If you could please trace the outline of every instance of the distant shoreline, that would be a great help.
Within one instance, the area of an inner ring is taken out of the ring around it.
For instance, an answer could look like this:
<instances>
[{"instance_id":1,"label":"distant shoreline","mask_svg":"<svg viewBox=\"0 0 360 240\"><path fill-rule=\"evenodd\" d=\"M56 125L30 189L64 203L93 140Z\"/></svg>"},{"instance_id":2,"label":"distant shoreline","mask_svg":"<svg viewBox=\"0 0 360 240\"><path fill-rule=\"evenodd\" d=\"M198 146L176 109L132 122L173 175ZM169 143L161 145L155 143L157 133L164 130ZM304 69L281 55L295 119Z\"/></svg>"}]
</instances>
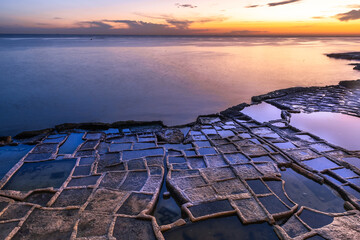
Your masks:
<instances>
[{"instance_id":1,"label":"distant shoreline","mask_svg":"<svg viewBox=\"0 0 360 240\"><path fill-rule=\"evenodd\" d=\"M335 38L333 37L340 38L349 38L360 37L360 34L354 35L254 35L197 35L131 35L109 34L60 34L62 33L56 34L25 34L21 33L17 34L11 33L0 33L0 38L19 37L23 37L25 38L30 36L33 37L40 37L38 38L47 37L61 37L65 38L70 37L90 37L88 38L95 37L133 37L144 38L149 37L160 38L164 37L173 38L181 37L194 38L214 38L212 37L221 38L252 38L256 37L267 38L290 38L294 37L303 38L317 38L328 37Z\"/></svg>"}]
</instances>

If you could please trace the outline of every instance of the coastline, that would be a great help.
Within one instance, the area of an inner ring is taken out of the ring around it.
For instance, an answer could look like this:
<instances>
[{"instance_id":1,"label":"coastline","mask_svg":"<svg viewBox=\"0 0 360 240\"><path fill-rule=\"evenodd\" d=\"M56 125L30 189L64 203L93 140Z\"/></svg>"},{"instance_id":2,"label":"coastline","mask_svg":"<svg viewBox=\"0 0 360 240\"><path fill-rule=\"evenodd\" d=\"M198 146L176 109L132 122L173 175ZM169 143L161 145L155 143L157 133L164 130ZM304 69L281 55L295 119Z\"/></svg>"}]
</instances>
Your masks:
<instances>
[{"instance_id":1,"label":"coastline","mask_svg":"<svg viewBox=\"0 0 360 240\"><path fill-rule=\"evenodd\" d=\"M294 87L276 90L268 93L251 97L251 104L245 103L241 103L235 106L229 107L229 108L218 113L214 113L198 116L196 121L185 124L173 126L167 126L161 121L138 121L134 120L118 121L112 123L96 122L72 123L65 123L57 125L52 128L24 131L19 133L14 136L0 136L0 144L5 145L13 142L8 139L21 139L32 138L40 135L44 136L47 134L54 132L58 132L75 129L92 130L106 130L112 128L126 128L140 126L156 125L162 128L175 128L190 127L195 125L200 117L219 117L223 116L227 117L231 117L235 115L246 107L263 102L269 103L282 110L287 110L291 112L299 112L300 110L289 105L280 103L279 100L286 100L295 96L310 93L314 93L325 90L342 89L345 95L347 90L356 89L360 88L360 79L358 80L352 80L340 81L338 85L330 85L322 87ZM335 109L330 112L339 112L353 116L360 117L360 111L350 111ZM306 112L313 112L314 110L305 109ZM331 102L328 104L337 104ZM321 112L321 109L316 110Z\"/></svg>"},{"instance_id":2,"label":"coastline","mask_svg":"<svg viewBox=\"0 0 360 240\"><path fill-rule=\"evenodd\" d=\"M198 116L195 122L177 126L167 126L161 121L142 122L138 121L120 121L112 123L91 122L87 123L64 123L51 128L20 133L13 137L7 136L0 138L2 169L0 173L0 236L9 239L47 239L55 237L63 239L88 238L100 238L121 239L124 235L130 239L175 239L182 235L201 236L210 222L216 226L211 229L215 234L227 234L229 239L242 234L270 239L305 239L313 237L322 237L326 239L358 239L360 235L355 229L359 227L360 215L360 148L353 150L333 144L311 132L296 128L290 120L292 114L321 112L338 113L360 118L360 79L322 87L298 87L283 89L252 97L252 104L242 103L217 113ZM255 107L264 103L276 108L279 114L268 121L261 121L243 112L246 108ZM230 230L223 232L225 226L235 226Z\"/></svg>"}]
</instances>

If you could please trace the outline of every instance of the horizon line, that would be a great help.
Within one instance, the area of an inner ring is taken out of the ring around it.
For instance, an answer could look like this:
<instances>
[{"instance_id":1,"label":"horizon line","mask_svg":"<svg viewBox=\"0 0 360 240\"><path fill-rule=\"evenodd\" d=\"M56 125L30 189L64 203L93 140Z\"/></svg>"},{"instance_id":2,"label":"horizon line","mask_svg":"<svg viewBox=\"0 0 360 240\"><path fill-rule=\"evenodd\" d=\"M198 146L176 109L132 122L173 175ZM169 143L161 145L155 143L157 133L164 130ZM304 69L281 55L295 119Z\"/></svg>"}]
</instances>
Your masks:
<instances>
[{"instance_id":1,"label":"horizon line","mask_svg":"<svg viewBox=\"0 0 360 240\"><path fill-rule=\"evenodd\" d=\"M65 36L83 36L92 37L101 36L124 37L360 37L360 34L262 34L240 35L216 34L158 34L86 34L78 33L80 34L56 33L0 33L0 37L7 36L34 36L60 36L58 35Z\"/></svg>"}]
</instances>

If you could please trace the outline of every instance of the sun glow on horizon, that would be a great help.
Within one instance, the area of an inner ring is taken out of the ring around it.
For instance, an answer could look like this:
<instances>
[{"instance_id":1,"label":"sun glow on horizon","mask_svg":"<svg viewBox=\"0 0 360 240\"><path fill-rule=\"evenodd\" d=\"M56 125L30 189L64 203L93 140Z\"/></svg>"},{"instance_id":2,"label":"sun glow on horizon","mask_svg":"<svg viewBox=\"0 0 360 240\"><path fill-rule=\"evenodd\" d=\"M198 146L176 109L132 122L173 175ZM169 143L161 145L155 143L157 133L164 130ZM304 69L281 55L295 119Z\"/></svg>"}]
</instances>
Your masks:
<instances>
[{"instance_id":1,"label":"sun glow on horizon","mask_svg":"<svg viewBox=\"0 0 360 240\"><path fill-rule=\"evenodd\" d=\"M239 1L231 0L215 1L211 0L207 1L195 0L188 2L161 0L137 0L133 1L97 0L80 0L73 2L56 0L52 1L38 0L20 0L16 1L4 0L0 4L0 33L23 33L96 34L152 35L205 35L209 34L230 35L360 35L360 5L357 0L303 0L292 1L272 0L249 0Z\"/></svg>"}]
</instances>

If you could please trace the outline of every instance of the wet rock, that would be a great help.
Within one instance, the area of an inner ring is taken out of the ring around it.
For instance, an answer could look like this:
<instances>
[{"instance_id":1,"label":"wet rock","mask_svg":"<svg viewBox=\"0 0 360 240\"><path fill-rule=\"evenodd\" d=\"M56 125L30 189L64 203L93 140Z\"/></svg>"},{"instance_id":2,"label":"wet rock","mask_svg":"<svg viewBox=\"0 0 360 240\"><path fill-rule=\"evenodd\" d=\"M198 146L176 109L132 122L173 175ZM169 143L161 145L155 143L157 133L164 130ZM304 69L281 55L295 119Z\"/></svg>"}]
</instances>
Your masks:
<instances>
[{"instance_id":1,"label":"wet rock","mask_svg":"<svg viewBox=\"0 0 360 240\"><path fill-rule=\"evenodd\" d=\"M34 191L28 196L23 200L30 203L32 203L37 204L42 206L46 206L47 204L54 195L55 193L55 191Z\"/></svg>"},{"instance_id":2,"label":"wet rock","mask_svg":"<svg viewBox=\"0 0 360 240\"><path fill-rule=\"evenodd\" d=\"M165 199L169 199L171 196L170 192L164 192L163 195L164 200Z\"/></svg>"},{"instance_id":3,"label":"wet rock","mask_svg":"<svg viewBox=\"0 0 360 240\"><path fill-rule=\"evenodd\" d=\"M148 178L148 174L147 171L131 171L133 172L129 172L126 178L123 183L120 187L119 189L125 191L140 191L141 189L145 184Z\"/></svg>"},{"instance_id":4,"label":"wet rock","mask_svg":"<svg viewBox=\"0 0 360 240\"><path fill-rule=\"evenodd\" d=\"M6 239L6 238L14 229L15 228L18 226L20 221L13 221L15 222L10 222L0 223L0 239Z\"/></svg>"},{"instance_id":5,"label":"wet rock","mask_svg":"<svg viewBox=\"0 0 360 240\"><path fill-rule=\"evenodd\" d=\"M240 111L244 109L246 107L250 105L246 103L242 103L240 104L229 108L224 111L220 112L220 114L228 117L235 117L240 115L241 117Z\"/></svg>"},{"instance_id":6,"label":"wet rock","mask_svg":"<svg viewBox=\"0 0 360 240\"><path fill-rule=\"evenodd\" d=\"M50 133L55 130L53 128L50 128L46 129L31 131L25 131L16 135L14 138L15 139L25 139L35 137L40 135L44 135Z\"/></svg>"},{"instance_id":7,"label":"wet rock","mask_svg":"<svg viewBox=\"0 0 360 240\"><path fill-rule=\"evenodd\" d=\"M182 143L184 140L184 136L180 129L166 129L162 131L156 133L158 140L161 141L174 144L178 143Z\"/></svg>"},{"instance_id":8,"label":"wet rock","mask_svg":"<svg viewBox=\"0 0 360 240\"><path fill-rule=\"evenodd\" d=\"M32 207L31 205L19 204L16 203L12 204L2 213L0 217L0 221L15 219L19 219L24 217L30 210Z\"/></svg>"},{"instance_id":9,"label":"wet rock","mask_svg":"<svg viewBox=\"0 0 360 240\"><path fill-rule=\"evenodd\" d=\"M111 126L111 124L105 123L95 122L92 122L88 123L68 123L57 125L56 124L55 129L59 132L60 132L73 129L77 129L94 130L106 130L110 128Z\"/></svg>"},{"instance_id":10,"label":"wet rock","mask_svg":"<svg viewBox=\"0 0 360 240\"><path fill-rule=\"evenodd\" d=\"M12 139L11 136L1 136L0 139L0 145L6 145L10 143L11 143Z\"/></svg>"},{"instance_id":11,"label":"wet rock","mask_svg":"<svg viewBox=\"0 0 360 240\"><path fill-rule=\"evenodd\" d=\"M291 115L288 111L284 110L282 110L281 113L281 118L287 122L288 124L290 121Z\"/></svg>"},{"instance_id":12,"label":"wet rock","mask_svg":"<svg viewBox=\"0 0 360 240\"><path fill-rule=\"evenodd\" d=\"M202 186L204 187L191 188L183 191L187 199L192 202L203 201L214 199L216 193L212 187L210 186Z\"/></svg>"},{"instance_id":13,"label":"wet rock","mask_svg":"<svg viewBox=\"0 0 360 240\"><path fill-rule=\"evenodd\" d=\"M156 238L152 225L151 221L147 220L138 219L132 218L128 218L118 217L115 224L113 236L117 239L120 240L124 239L129 240L140 240L142 239L155 240Z\"/></svg>"},{"instance_id":14,"label":"wet rock","mask_svg":"<svg viewBox=\"0 0 360 240\"><path fill-rule=\"evenodd\" d=\"M341 59L352 60L360 60L360 52L349 52L345 53L337 53L327 54L325 55L331 58Z\"/></svg>"},{"instance_id":15,"label":"wet rock","mask_svg":"<svg viewBox=\"0 0 360 240\"><path fill-rule=\"evenodd\" d=\"M126 172L124 171L120 172L110 172L106 173L105 177L102 180L100 184L100 187L107 188L118 189L119 185L121 184L123 179L125 178L126 174Z\"/></svg>"},{"instance_id":16,"label":"wet rock","mask_svg":"<svg viewBox=\"0 0 360 240\"><path fill-rule=\"evenodd\" d=\"M25 158L25 162L33 162L42 161L50 159L50 158L54 156L53 155L50 151L50 153L46 153L47 152L43 153L31 153Z\"/></svg>"},{"instance_id":17,"label":"wet rock","mask_svg":"<svg viewBox=\"0 0 360 240\"><path fill-rule=\"evenodd\" d=\"M318 229L318 232L324 237L328 239L359 239L360 237L359 225L360 217L359 213L356 214L347 216L337 217L334 220L331 224L325 226L320 229Z\"/></svg>"},{"instance_id":18,"label":"wet rock","mask_svg":"<svg viewBox=\"0 0 360 240\"><path fill-rule=\"evenodd\" d=\"M282 227L285 231L289 237L293 238L309 232L309 229L304 225L302 223L298 218L297 216L292 216Z\"/></svg>"},{"instance_id":19,"label":"wet rock","mask_svg":"<svg viewBox=\"0 0 360 240\"><path fill-rule=\"evenodd\" d=\"M42 162L26 163L21 166L10 179L2 189L21 191L27 191L36 189L53 187L56 188L60 188L69 175L75 165L76 161L75 159L64 159L60 161L46 161Z\"/></svg>"},{"instance_id":20,"label":"wet rock","mask_svg":"<svg viewBox=\"0 0 360 240\"><path fill-rule=\"evenodd\" d=\"M125 201L117 212L118 214L133 215L137 215L147 208L153 196L153 195L148 194L136 193L132 193Z\"/></svg>"},{"instance_id":21,"label":"wet rock","mask_svg":"<svg viewBox=\"0 0 360 240\"><path fill-rule=\"evenodd\" d=\"M240 218L244 224L262 222L268 219L268 217L262 208L257 201L253 198L246 198L244 199L240 199L234 200L234 202L237 207L239 211L238 213Z\"/></svg>"},{"instance_id":22,"label":"wet rock","mask_svg":"<svg viewBox=\"0 0 360 240\"><path fill-rule=\"evenodd\" d=\"M38 140L46 136L45 140L19 154L2 173L0 194L16 200L0 198L0 238L19 225L17 219L28 216L14 239L67 239L71 238L102 239L112 238L123 239L163 239L159 229L168 230L165 236L188 229L194 232L196 225L187 224L184 219L174 222L181 217L181 211L189 216L191 221L198 221L205 231L210 230L206 218L220 217L236 213L244 224L265 222L270 232L274 226L279 236L305 238L322 235L326 239L358 238L351 229L358 227L357 219L349 219L350 214L358 214L360 193L360 184L358 166L359 152L352 152L330 144L311 134L284 124L277 125L272 122L262 124L239 112L247 104L241 104L218 114L199 117L196 123L183 129L178 127L164 129L162 124L129 122L113 123L121 129L100 130L108 128L109 124L66 124L57 126L67 133L36 136ZM287 112L300 111L337 111L360 116L358 98L360 87L358 82L343 82L340 86L282 89L253 100L264 100L283 109L283 118L288 119ZM7 146L0 150L0 161L9 159L13 155ZM228 226L222 226L222 217L213 220L223 237ZM231 216L232 221L242 228L237 216ZM157 215L161 210L166 221L160 221ZM86 128L94 130L89 132L72 128ZM31 150L24 163L19 162ZM338 196L334 191L338 191L347 201ZM334 225L337 233L327 227ZM183 131L187 136L185 145ZM185 224L182 228L170 229ZM159 199L159 210L155 199ZM163 211L164 202L168 208ZM302 210L295 214L297 207ZM7 173L17 163L16 168ZM177 208L171 212L171 207ZM26 206L24 210L20 206Z\"/></svg>"},{"instance_id":23,"label":"wet rock","mask_svg":"<svg viewBox=\"0 0 360 240\"><path fill-rule=\"evenodd\" d=\"M100 176L86 176L88 177L84 177L72 178L71 180L68 184L67 186L69 187L80 186L94 186L97 182Z\"/></svg>"},{"instance_id":24,"label":"wet rock","mask_svg":"<svg viewBox=\"0 0 360 240\"><path fill-rule=\"evenodd\" d=\"M283 214L283 215L290 211L290 209L284 204L274 195L268 195L270 196L260 197L258 198L261 203L266 209L269 213L273 215L278 214Z\"/></svg>"},{"instance_id":25,"label":"wet rock","mask_svg":"<svg viewBox=\"0 0 360 240\"><path fill-rule=\"evenodd\" d=\"M52 206L55 207L59 207L76 206L80 206L84 204L85 203L92 192L93 189L89 188L82 188L80 189L64 189L56 200Z\"/></svg>"},{"instance_id":26,"label":"wet rock","mask_svg":"<svg viewBox=\"0 0 360 240\"><path fill-rule=\"evenodd\" d=\"M270 99L282 97L286 96L289 94L294 93L301 92L305 90L308 90L308 88L300 87L294 87L290 88L284 89L274 91L266 94L257 96L254 96L250 99L254 102L259 102L264 101Z\"/></svg>"},{"instance_id":27,"label":"wet rock","mask_svg":"<svg viewBox=\"0 0 360 240\"><path fill-rule=\"evenodd\" d=\"M79 221L77 233L77 237L94 237L107 236L113 217L106 214L102 214L91 212L89 212L85 211L81 216Z\"/></svg>"},{"instance_id":28,"label":"wet rock","mask_svg":"<svg viewBox=\"0 0 360 240\"><path fill-rule=\"evenodd\" d=\"M130 128L139 126L144 127L148 127L151 129L155 129L159 130L160 128L165 127L165 126L162 121L135 121L131 120L129 121L118 121L111 124L111 127L114 128Z\"/></svg>"},{"instance_id":29,"label":"wet rock","mask_svg":"<svg viewBox=\"0 0 360 240\"><path fill-rule=\"evenodd\" d=\"M193 217L197 218L202 217L209 217L212 215L217 215L217 213L224 213L234 211L234 209L231 205L228 200L221 200L219 201L209 202L198 205L195 205L188 208L193 216Z\"/></svg>"},{"instance_id":30,"label":"wet rock","mask_svg":"<svg viewBox=\"0 0 360 240\"><path fill-rule=\"evenodd\" d=\"M40 144L35 147L32 152L33 153L55 153L57 149L58 145L59 144L48 143L46 144Z\"/></svg>"},{"instance_id":31,"label":"wet rock","mask_svg":"<svg viewBox=\"0 0 360 240\"><path fill-rule=\"evenodd\" d=\"M354 68L352 69L356 70L360 70L360 63L351 63L349 65L354 66Z\"/></svg>"},{"instance_id":32,"label":"wet rock","mask_svg":"<svg viewBox=\"0 0 360 240\"><path fill-rule=\"evenodd\" d=\"M35 239L41 240L56 239L70 239L75 223L78 218L78 210L74 209L63 210L47 209L35 209L26 220L23 225L20 229L12 239L18 240Z\"/></svg>"},{"instance_id":33,"label":"wet rock","mask_svg":"<svg viewBox=\"0 0 360 240\"><path fill-rule=\"evenodd\" d=\"M114 212L115 209L121 201L122 199L126 194L126 192L115 191L111 190L103 189L98 189L95 193L88 205L87 204L86 210L91 211L101 212L105 212L110 214Z\"/></svg>"},{"instance_id":34,"label":"wet rock","mask_svg":"<svg viewBox=\"0 0 360 240\"><path fill-rule=\"evenodd\" d=\"M351 81L343 81L339 82L339 85L350 89L356 88L360 88L360 80L355 80Z\"/></svg>"},{"instance_id":35,"label":"wet rock","mask_svg":"<svg viewBox=\"0 0 360 240\"><path fill-rule=\"evenodd\" d=\"M332 222L333 222L333 217L317 212L311 210L305 209L303 209L299 216L301 220L303 220L306 224L312 228L320 228L329 224Z\"/></svg>"}]
</instances>

